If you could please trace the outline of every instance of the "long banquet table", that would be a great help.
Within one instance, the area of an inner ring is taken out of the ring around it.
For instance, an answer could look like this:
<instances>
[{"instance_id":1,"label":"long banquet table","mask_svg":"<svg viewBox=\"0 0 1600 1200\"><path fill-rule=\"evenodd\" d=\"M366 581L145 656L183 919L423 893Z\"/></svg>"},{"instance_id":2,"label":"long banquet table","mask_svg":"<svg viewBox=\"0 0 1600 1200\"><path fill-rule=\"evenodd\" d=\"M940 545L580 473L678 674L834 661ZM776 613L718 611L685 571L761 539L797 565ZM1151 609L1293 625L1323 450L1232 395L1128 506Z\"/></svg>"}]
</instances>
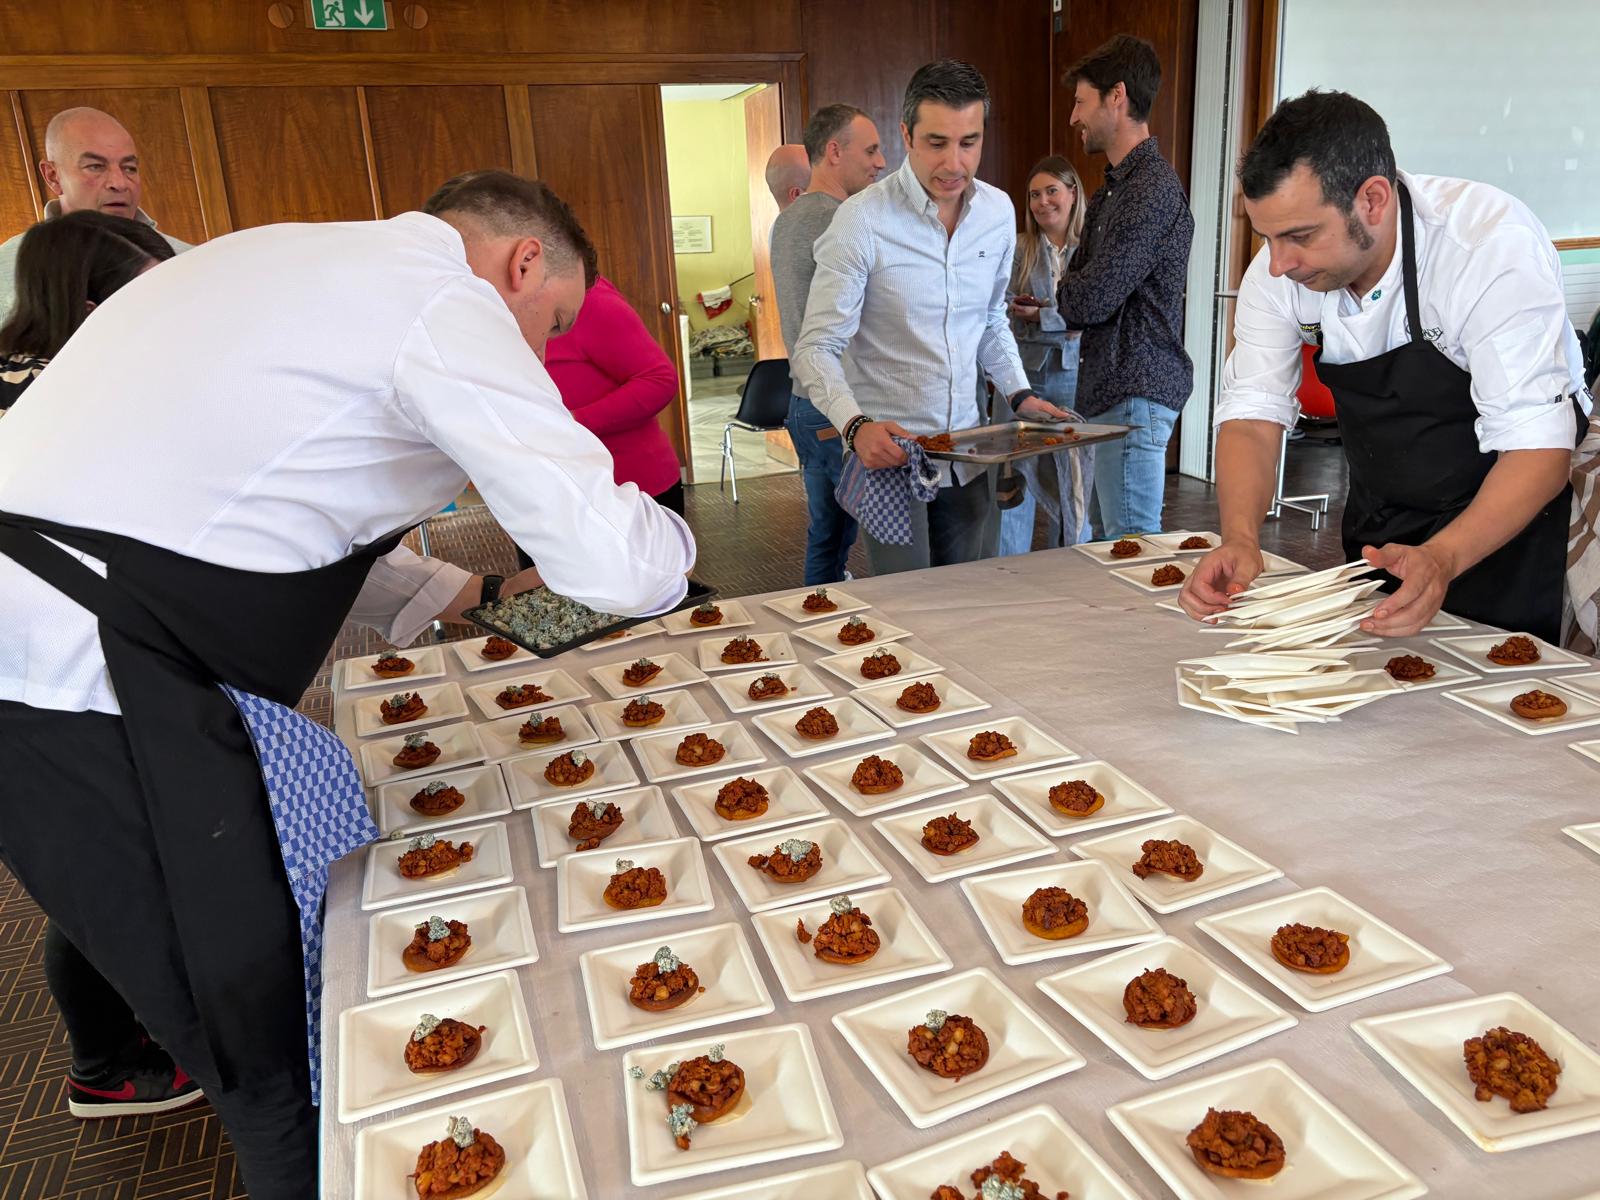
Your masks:
<instances>
[{"instance_id":1,"label":"long banquet table","mask_svg":"<svg viewBox=\"0 0 1600 1200\"><path fill-rule=\"evenodd\" d=\"M1457 1200L1567 1200L1600 1186L1600 1134L1495 1155L1480 1150L1351 1031L1351 1020L1480 994L1517 990L1592 1047L1600 1042L1600 859L1559 832L1564 825L1597 819L1597 768L1566 748L1576 736L1528 737L1489 722L1432 690L1390 697L1292 737L1178 707L1173 664L1228 640L1165 610L1084 555L1067 549L844 584L873 607L870 615L910 629L913 645L995 706L984 716L1025 715L1087 758L1104 758L1171 805L1282 868L1283 879L1157 919L1163 928L1296 1014L1298 1026L1158 1083L1148 1082L1034 987L1034 981L1084 958L1005 967L955 881L927 885L871 827L827 801L872 849L954 961L954 970L987 965L1089 1061L1085 1068L926 1130L914 1129L829 1022L833 1014L931 978L790 1004L759 947L755 953L777 1008L771 1015L688 1037L803 1021L809 1027L846 1140L840 1151L638 1189L629 1180L621 1050L594 1050L577 962L582 951L736 919L758 947L745 908L708 852L715 906L711 912L578 934L556 932L554 870L540 869L527 813L507 816L516 883L527 890L541 957L518 971L541 1061L535 1077L561 1079L590 1197L677 1196L828 1161L854 1158L869 1167L1041 1102L1053 1105L1141 1197L1173 1194L1109 1122L1107 1106L1243 1063L1280 1057L1423 1180L1432 1195ZM1320 1013L1300 1011L1195 927L1195 918L1305 887L1328 885L1450 961L1452 973ZM351 1196L355 1134L365 1124L336 1121L338 1014L366 998L368 916L359 907L364 852L337 864L329 890L325 965L324 1196ZM568 653L555 661L593 690L588 669L634 656L623 650ZM756 597L745 598L760 633L795 629ZM624 644L637 652L693 651L698 635ZM335 727L354 746L350 698L336 692ZM715 721L724 710L706 683L693 690ZM977 716L903 731L894 740L977 720ZM771 765L790 760L752 728ZM1054 857L1025 864L1075 860L1061 838ZM792 638L803 664L822 653ZM844 683L817 670L837 696Z\"/></svg>"}]
</instances>

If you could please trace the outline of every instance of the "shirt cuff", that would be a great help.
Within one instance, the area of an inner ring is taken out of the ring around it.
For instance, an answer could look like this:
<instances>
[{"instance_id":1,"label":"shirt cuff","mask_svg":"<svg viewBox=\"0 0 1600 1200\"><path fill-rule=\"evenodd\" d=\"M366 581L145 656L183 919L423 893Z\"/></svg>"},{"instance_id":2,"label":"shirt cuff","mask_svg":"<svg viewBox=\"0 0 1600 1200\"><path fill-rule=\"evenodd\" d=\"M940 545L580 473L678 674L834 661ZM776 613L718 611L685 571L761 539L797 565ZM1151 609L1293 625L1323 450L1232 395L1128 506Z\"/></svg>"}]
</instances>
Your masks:
<instances>
[{"instance_id":1,"label":"shirt cuff","mask_svg":"<svg viewBox=\"0 0 1600 1200\"><path fill-rule=\"evenodd\" d=\"M439 613L445 609L472 577L473 573L451 564L436 560L429 560L435 567L432 577L402 606L387 630L380 630L391 644L397 647L406 647L431 625Z\"/></svg>"},{"instance_id":2,"label":"shirt cuff","mask_svg":"<svg viewBox=\"0 0 1600 1200\"><path fill-rule=\"evenodd\" d=\"M1295 398L1269 392L1236 390L1223 393L1218 401L1213 419L1214 426L1220 427L1224 422L1232 420L1248 420L1269 421L1292 429L1300 415L1300 405Z\"/></svg>"},{"instance_id":3,"label":"shirt cuff","mask_svg":"<svg viewBox=\"0 0 1600 1200\"><path fill-rule=\"evenodd\" d=\"M1545 403L1534 406L1522 406L1488 417L1480 416L1475 424L1480 450L1485 453L1514 450L1545 449L1574 450L1578 434L1578 427L1572 401L1564 396L1559 403Z\"/></svg>"}]
</instances>

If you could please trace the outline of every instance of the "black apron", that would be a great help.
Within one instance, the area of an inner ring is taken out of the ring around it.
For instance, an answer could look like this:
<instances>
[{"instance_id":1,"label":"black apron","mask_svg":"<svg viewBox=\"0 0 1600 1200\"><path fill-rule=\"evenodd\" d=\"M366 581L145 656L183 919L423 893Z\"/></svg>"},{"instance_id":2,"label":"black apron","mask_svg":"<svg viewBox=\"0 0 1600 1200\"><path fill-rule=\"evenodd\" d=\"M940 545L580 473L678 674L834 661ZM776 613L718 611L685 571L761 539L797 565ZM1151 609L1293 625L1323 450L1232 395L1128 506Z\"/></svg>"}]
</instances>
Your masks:
<instances>
[{"instance_id":1,"label":"black apron","mask_svg":"<svg viewBox=\"0 0 1600 1200\"><path fill-rule=\"evenodd\" d=\"M1403 279L1410 341L1365 361L1341 364L1323 363L1320 330L1315 371L1332 392L1351 479L1341 528L1346 560L1359 559L1363 546L1420 545L1456 518L1472 502L1498 455L1480 451L1474 425L1478 414L1471 395L1471 376L1425 339L1419 305L1411 198L1404 184L1399 184ZM1454 615L1559 641L1571 495L1570 484L1506 544L1457 577L1449 586L1442 608Z\"/></svg>"},{"instance_id":2,"label":"black apron","mask_svg":"<svg viewBox=\"0 0 1600 1200\"><path fill-rule=\"evenodd\" d=\"M138 777L139 792L158 852L183 959L172 966L186 975L212 1062L184 1064L192 1075L234 1086L284 1070L283 1047L303 1044L306 1014L294 997L263 996L248 981L281 969L286 954L299 966L300 940L256 753L239 711L219 683L292 707L320 668L375 559L399 543L399 532L322 568L282 573L253 572L211 564L123 536L0 513L0 551L99 617L98 632ZM49 540L53 539L105 562L105 578ZM92 930L70 932L91 961L95 959Z\"/></svg>"}]
</instances>

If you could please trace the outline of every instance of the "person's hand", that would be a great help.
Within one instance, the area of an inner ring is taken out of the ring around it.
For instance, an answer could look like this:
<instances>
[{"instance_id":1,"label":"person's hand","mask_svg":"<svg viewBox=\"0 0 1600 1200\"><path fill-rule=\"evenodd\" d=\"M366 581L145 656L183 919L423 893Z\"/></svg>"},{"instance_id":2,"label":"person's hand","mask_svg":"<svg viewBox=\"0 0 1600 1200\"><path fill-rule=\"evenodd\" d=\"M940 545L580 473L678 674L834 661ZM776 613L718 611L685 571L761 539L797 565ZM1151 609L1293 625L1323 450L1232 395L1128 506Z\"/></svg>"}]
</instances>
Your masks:
<instances>
[{"instance_id":1,"label":"person's hand","mask_svg":"<svg viewBox=\"0 0 1600 1200\"><path fill-rule=\"evenodd\" d=\"M1012 300L1007 307L1012 318L1020 321L1036 323L1040 323L1040 308L1036 305L1025 305Z\"/></svg>"},{"instance_id":2,"label":"person's hand","mask_svg":"<svg viewBox=\"0 0 1600 1200\"><path fill-rule=\"evenodd\" d=\"M1401 580L1401 585L1393 594L1382 597L1373 615L1360 624L1363 631L1386 637L1400 637L1417 633L1430 622L1442 606L1448 586L1455 573L1445 554L1427 545L1410 546L1391 543L1380 547L1365 546L1362 553L1367 562Z\"/></svg>"},{"instance_id":3,"label":"person's hand","mask_svg":"<svg viewBox=\"0 0 1600 1200\"><path fill-rule=\"evenodd\" d=\"M502 597L507 597L542 586L543 581L536 566L532 566L514 575L506 578L502 584L501 593Z\"/></svg>"},{"instance_id":4,"label":"person's hand","mask_svg":"<svg viewBox=\"0 0 1600 1200\"><path fill-rule=\"evenodd\" d=\"M1014 410L1018 417L1061 421L1074 420L1073 415L1067 410L1056 406L1033 394L1023 400Z\"/></svg>"},{"instance_id":5,"label":"person's hand","mask_svg":"<svg viewBox=\"0 0 1600 1200\"><path fill-rule=\"evenodd\" d=\"M854 441L854 451L865 466L871 469L880 469L901 466L908 460L905 452L891 440L893 436L908 438L915 436L895 422L874 420L862 424L856 431Z\"/></svg>"},{"instance_id":6,"label":"person's hand","mask_svg":"<svg viewBox=\"0 0 1600 1200\"><path fill-rule=\"evenodd\" d=\"M1179 603L1186 613L1197 619L1225 610L1232 596L1245 590L1262 573L1264 563L1258 544L1240 541L1224 543L1204 556L1194 565L1179 595Z\"/></svg>"}]
</instances>

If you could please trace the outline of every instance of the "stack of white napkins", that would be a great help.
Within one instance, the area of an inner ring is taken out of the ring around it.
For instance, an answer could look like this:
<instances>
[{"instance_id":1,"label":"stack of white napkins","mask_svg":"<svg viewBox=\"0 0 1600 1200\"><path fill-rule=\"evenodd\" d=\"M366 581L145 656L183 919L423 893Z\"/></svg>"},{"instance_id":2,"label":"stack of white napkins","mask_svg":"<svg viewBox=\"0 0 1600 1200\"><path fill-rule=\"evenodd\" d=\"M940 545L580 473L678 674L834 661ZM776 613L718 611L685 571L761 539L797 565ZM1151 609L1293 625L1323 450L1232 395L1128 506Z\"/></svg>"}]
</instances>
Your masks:
<instances>
[{"instance_id":1,"label":"stack of white napkins","mask_svg":"<svg viewBox=\"0 0 1600 1200\"><path fill-rule=\"evenodd\" d=\"M1356 670L1348 661L1351 655L1376 643L1363 638L1358 627L1378 605L1371 597L1380 582L1356 578L1372 570L1366 562L1355 562L1308 575L1265 583L1235 596L1227 610L1206 619L1209 623L1247 630L1246 635L1227 644L1229 652L1181 661L1176 669L1179 704L1236 720L1294 733L1300 724L1336 721L1345 712L1402 690L1384 669Z\"/></svg>"}]
</instances>

